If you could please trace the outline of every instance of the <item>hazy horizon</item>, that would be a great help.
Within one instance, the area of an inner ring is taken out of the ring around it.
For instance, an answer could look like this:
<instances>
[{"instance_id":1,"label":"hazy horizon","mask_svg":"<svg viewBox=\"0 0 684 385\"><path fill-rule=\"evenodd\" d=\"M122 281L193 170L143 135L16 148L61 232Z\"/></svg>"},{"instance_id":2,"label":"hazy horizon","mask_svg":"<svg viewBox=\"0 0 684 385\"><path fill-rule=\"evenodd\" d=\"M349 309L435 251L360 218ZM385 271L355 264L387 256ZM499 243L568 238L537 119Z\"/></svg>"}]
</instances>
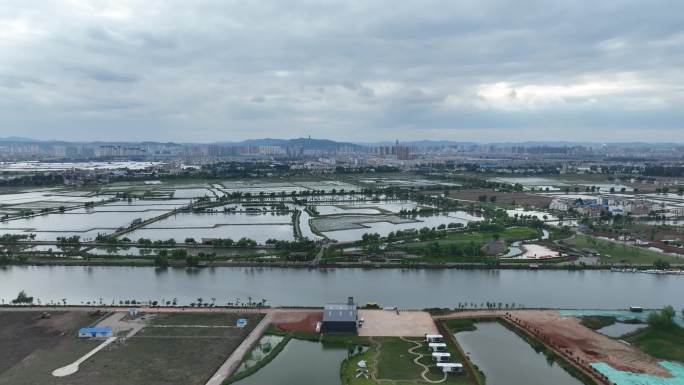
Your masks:
<instances>
[{"instance_id":1,"label":"hazy horizon","mask_svg":"<svg viewBox=\"0 0 684 385\"><path fill-rule=\"evenodd\" d=\"M240 140L190 141L157 140L153 139L139 140L90 140L40 139L17 136L11 136L9 137L0 137L0 141L6 142L49 143L80 143L84 144L93 143L157 143L188 144L209 145L213 144L224 145L239 144L252 141L285 141L303 139L307 139L323 141L329 140L338 143L349 143L359 145L392 144L398 141L400 143L417 143L424 142L437 143L441 142L445 143L471 143L481 145L496 145L519 144L542 145L591 145L595 146L602 145L638 145L642 144L647 145L684 145L684 142L650 141L595 141L585 140L581 141L559 140L536 140L502 141L449 140L445 139L433 138L409 140L405 140L400 138L372 141L368 140L336 140L328 138L318 137L276 137L248 138Z\"/></svg>"},{"instance_id":2,"label":"hazy horizon","mask_svg":"<svg viewBox=\"0 0 684 385\"><path fill-rule=\"evenodd\" d=\"M0 137L22 136L42 140L89 141L235 142L247 139L312 137L351 142L442 140L485 143L539 141L600 142L684 142L684 35L681 24L684 2L586 1L461 1L350 2L276 1L251 2L227 1L55 1L39 2L10 0L0 3Z\"/></svg>"}]
</instances>

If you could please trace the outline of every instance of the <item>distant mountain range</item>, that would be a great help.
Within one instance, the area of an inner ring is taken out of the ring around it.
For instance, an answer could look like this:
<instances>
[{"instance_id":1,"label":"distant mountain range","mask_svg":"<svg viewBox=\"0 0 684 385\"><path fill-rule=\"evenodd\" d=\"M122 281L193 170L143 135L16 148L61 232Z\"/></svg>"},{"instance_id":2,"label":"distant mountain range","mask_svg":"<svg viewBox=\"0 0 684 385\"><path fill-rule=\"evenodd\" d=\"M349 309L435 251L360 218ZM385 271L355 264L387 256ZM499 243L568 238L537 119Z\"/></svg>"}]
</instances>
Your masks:
<instances>
[{"instance_id":1,"label":"distant mountain range","mask_svg":"<svg viewBox=\"0 0 684 385\"><path fill-rule=\"evenodd\" d=\"M242 146L270 146L293 147L301 147L305 149L334 149L344 147L360 148L362 146L358 144L346 142L341 142L325 139L297 138L293 139L281 139L266 138L262 139L252 139L239 142L220 142L214 143L219 145Z\"/></svg>"},{"instance_id":2,"label":"distant mountain range","mask_svg":"<svg viewBox=\"0 0 684 385\"><path fill-rule=\"evenodd\" d=\"M272 138L252 139L234 142L230 141L225 141L210 143L190 143L147 141L138 142L124 141L93 141L89 142L85 141L41 140L16 136L9 137L0 138L0 142L7 143L34 143L43 145L58 144L116 145L147 146L161 145L170 146L195 145L204 145L208 144L226 146L264 146L301 147L305 149L318 149L327 150L345 147L356 148L374 146L387 146L394 145L396 141L360 142L337 141L326 139L303 138L283 139ZM512 146L524 146L528 147L537 146L564 147L578 146L593 147L616 145L627 147L640 147L644 146L657 147L671 147L673 143L618 142L611 143L591 142L547 141L505 142L494 142L484 143L451 141L447 140L419 140L417 141L400 141L399 144L420 147L468 146L473 145Z\"/></svg>"}]
</instances>

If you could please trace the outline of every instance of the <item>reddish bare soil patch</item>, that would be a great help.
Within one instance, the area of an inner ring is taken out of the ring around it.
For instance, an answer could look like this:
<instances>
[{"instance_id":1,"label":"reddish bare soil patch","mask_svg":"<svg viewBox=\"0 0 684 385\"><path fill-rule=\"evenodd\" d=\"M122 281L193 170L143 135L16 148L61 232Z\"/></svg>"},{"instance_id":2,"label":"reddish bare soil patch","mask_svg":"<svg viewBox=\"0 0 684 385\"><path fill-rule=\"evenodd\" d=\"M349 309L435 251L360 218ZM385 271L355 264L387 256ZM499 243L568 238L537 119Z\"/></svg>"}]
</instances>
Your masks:
<instances>
[{"instance_id":1,"label":"reddish bare soil patch","mask_svg":"<svg viewBox=\"0 0 684 385\"><path fill-rule=\"evenodd\" d=\"M670 373L658 364L656 359L630 346L595 332L583 326L577 318L560 316L557 311L515 311L511 313L516 323L533 334L541 341L567 355L570 359L584 367L589 368L589 364L599 362L606 363L618 370L636 373L641 373L665 377L670 377Z\"/></svg>"},{"instance_id":2,"label":"reddish bare soil patch","mask_svg":"<svg viewBox=\"0 0 684 385\"><path fill-rule=\"evenodd\" d=\"M315 333L317 324L323 320L323 312L319 311L314 311L312 312L282 313L274 314L274 325L279 329L286 332L300 332Z\"/></svg>"}]
</instances>

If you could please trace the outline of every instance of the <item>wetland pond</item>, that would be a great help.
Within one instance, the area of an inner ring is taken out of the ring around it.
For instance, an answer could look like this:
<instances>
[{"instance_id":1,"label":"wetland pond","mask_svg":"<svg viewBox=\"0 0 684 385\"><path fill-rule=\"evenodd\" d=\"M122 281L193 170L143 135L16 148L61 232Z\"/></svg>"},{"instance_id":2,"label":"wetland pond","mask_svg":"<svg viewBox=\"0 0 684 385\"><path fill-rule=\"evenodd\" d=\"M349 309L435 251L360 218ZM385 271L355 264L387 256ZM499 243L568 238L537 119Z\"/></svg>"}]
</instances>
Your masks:
<instances>
[{"instance_id":1,"label":"wetland pond","mask_svg":"<svg viewBox=\"0 0 684 385\"><path fill-rule=\"evenodd\" d=\"M471 361L485 374L487 385L510 385L514 384L537 385L581 385L582 383L573 377L555 362L549 361L543 353L538 353L524 340L515 333L497 322L476 322L477 330L456 333L456 338L466 354L470 356Z\"/></svg>"},{"instance_id":2,"label":"wetland pond","mask_svg":"<svg viewBox=\"0 0 684 385\"><path fill-rule=\"evenodd\" d=\"M292 339L287 344L284 349L269 363L252 375L234 383L238 385L264 385L268 384L287 385L301 385L305 384L326 385L341 385L340 367L343 360L347 357L348 351L346 347L341 345L330 345L314 342Z\"/></svg>"}]
</instances>

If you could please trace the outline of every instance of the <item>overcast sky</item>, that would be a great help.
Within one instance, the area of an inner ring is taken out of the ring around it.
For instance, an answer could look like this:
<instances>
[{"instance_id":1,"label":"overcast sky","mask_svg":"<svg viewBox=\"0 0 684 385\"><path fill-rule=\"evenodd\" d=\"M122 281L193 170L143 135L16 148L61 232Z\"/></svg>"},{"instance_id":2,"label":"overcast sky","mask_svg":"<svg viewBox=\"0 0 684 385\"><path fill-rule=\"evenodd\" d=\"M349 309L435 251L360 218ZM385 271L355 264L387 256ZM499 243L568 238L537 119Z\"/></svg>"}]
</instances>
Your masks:
<instances>
[{"instance_id":1,"label":"overcast sky","mask_svg":"<svg viewBox=\"0 0 684 385\"><path fill-rule=\"evenodd\" d=\"M437 139L488 141L558 140L607 141L684 141L684 1L541 0L351 1L227 1L169 1L1 0L0 5L0 137L21 136L42 139L93 140L166 140L203 142L265 137L314 137L353 141Z\"/></svg>"}]
</instances>

